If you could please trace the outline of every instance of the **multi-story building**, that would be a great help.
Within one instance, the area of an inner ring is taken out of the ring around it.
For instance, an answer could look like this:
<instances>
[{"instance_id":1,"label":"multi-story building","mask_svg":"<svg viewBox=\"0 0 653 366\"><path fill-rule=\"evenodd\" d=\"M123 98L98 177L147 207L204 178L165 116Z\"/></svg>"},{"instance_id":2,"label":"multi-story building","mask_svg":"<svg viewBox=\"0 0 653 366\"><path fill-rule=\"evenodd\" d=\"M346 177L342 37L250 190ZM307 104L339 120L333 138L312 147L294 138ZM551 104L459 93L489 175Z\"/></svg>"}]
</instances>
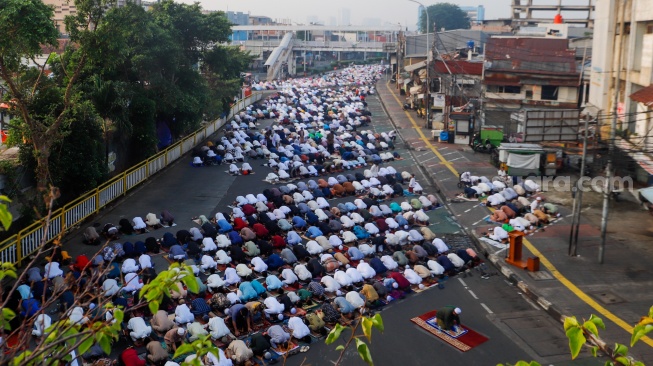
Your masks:
<instances>
[{"instance_id":1,"label":"multi-story building","mask_svg":"<svg viewBox=\"0 0 653 366\"><path fill-rule=\"evenodd\" d=\"M616 108L618 145L640 168L631 169L641 181L653 183L653 160L650 156L653 149L653 79L653 8L649 0L604 0L597 3L595 19L591 82L588 108L595 116L601 126L602 138L607 139L610 135L612 119Z\"/></svg>"},{"instance_id":2,"label":"multi-story building","mask_svg":"<svg viewBox=\"0 0 653 366\"><path fill-rule=\"evenodd\" d=\"M517 133L517 123L511 122L511 114L526 109L578 109L579 73L575 51L569 48L568 39L547 38L494 37L489 39L486 44L483 83L484 94L483 101L483 124L503 127L505 134Z\"/></svg>"},{"instance_id":3,"label":"multi-story building","mask_svg":"<svg viewBox=\"0 0 653 366\"><path fill-rule=\"evenodd\" d=\"M248 13L240 12L228 11L225 13L227 17L231 24L236 25L249 25L250 17Z\"/></svg>"},{"instance_id":4,"label":"multi-story building","mask_svg":"<svg viewBox=\"0 0 653 366\"><path fill-rule=\"evenodd\" d=\"M593 29L594 19L595 4L598 0L589 0L584 4L579 4L578 1L544 0L512 0L512 21L514 27L533 25L537 23L544 23L553 21L553 14L564 15L567 23L571 23L585 26Z\"/></svg>"},{"instance_id":5,"label":"multi-story building","mask_svg":"<svg viewBox=\"0 0 653 366\"><path fill-rule=\"evenodd\" d=\"M75 15L77 11L74 1L68 0L43 0L43 3L54 7L54 15L53 20L60 34L65 35L66 33L64 20L66 16L71 15ZM117 0L116 5L117 7L121 7L126 5L127 3L132 2L140 6L141 4L141 0Z\"/></svg>"},{"instance_id":6,"label":"multi-story building","mask_svg":"<svg viewBox=\"0 0 653 366\"><path fill-rule=\"evenodd\" d=\"M461 6L460 9L467 13L468 16L470 20L471 24L482 24L485 19L484 15L485 11L485 9L483 5L478 5L480 6Z\"/></svg>"}]
</instances>

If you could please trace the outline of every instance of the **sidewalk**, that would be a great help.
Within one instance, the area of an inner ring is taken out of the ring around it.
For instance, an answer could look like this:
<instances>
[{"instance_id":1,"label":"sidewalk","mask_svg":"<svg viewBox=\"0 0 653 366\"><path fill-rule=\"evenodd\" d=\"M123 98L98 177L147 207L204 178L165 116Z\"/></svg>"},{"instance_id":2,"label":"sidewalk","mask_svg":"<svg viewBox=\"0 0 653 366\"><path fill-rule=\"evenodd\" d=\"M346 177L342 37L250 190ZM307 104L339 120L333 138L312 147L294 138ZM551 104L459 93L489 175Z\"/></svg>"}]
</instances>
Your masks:
<instances>
[{"instance_id":1,"label":"sidewalk","mask_svg":"<svg viewBox=\"0 0 653 366\"><path fill-rule=\"evenodd\" d=\"M598 264L598 250L600 242L600 230L594 213L585 211L591 208L584 204L581 223L577 257L567 256L571 222L570 207L560 207L561 218L543 230L527 236L524 242L524 258L536 256L540 257L541 267L539 272L531 273L507 264L504 259L505 251L478 241L480 247L508 280L517 286L526 295L555 318L562 321L563 316L576 315L580 320L594 314L602 318L606 325L606 330L600 331L601 338L612 346L616 342L629 345L632 328L653 304L653 287L652 267L653 251L650 247L652 233L648 231L650 219L646 213L626 206L614 204L616 209L610 218L604 264ZM425 121L417 117L415 111L404 112L401 105L404 97L399 95L395 84L386 84L382 79L377 86L380 98L397 129L412 151L418 164L428 172L441 192L442 198L448 201L461 191L457 186L459 172L469 171L476 175L496 176L496 168L489 163L489 155L473 153L468 146L436 142L431 139L431 131L424 128ZM476 202L455 203L449 202L448 207L467 233L478 238L490 226L483 220L490 211ZM647 363L653 363L653 340L645 337L630 351L637 360Z\"/></svg>"}]
</instances>

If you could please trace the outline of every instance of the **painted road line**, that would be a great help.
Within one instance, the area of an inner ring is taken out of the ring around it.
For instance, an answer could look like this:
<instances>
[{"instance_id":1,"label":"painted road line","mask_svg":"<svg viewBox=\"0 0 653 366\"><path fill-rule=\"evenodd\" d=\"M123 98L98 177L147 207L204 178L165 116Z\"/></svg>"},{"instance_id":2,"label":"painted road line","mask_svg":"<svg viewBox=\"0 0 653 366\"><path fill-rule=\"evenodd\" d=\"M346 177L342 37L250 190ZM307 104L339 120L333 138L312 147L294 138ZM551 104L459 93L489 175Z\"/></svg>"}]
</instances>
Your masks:
<instances>
[{"instance_id":1,"label":"painted road line","mask_svg":"<svg viewBox=\"0 0 653 366\"><path fill-rule=\"evenodd\" d=\"M483 303L479 304L490 314L493 314L493 310L492 312L489 307Z\"/></svg>"},{"instance_id":2,"label":"painted road line","mask_svg":"<svg viewBox=\"0 0 653 366\"><path fill-rule=\"evenodd\" d=\"M599 304L593 299L574 284L558 271L556 267L529 241L526 239L522 242L530 252L535 256L540 257L540 263L551 272L553 276L579 298L603 316L611 321L632 335L633 330L632 326ZM457 171L428 140L409 113L404 111L414 128L429 147L440 159L447 168L457 177L460 177ZM387 89L399 105L403 105L390 87L389 82L386 85ZM642 337L640 340L653 348L653 339L646 337Z\"/></svg>"},{"instance_id":3,"label":"painted road line","mask_svg":"<svg viewBox=\"0 0 653 366\"><path fill-rule=\"evenodd\" d=\"M467 285L462 278L458 278L459 282L465 287L469 287Z\"/></svg>"},{"instance_id":4,"label":"painted road line","mask_svg":"<svg viewBox=\"0 0 653 366\"><path fill-rule=\"evenodd\" d=\"M608 319L630 334L633 334L633 327L625 321L617 316L601 305L584 292L562 274L528 239L524 238L523 241L523 245L536 257L540 257L540 263L562 284L580 299L604 317ZM642 337L641 341L653 348L653 339L646 337ZM491 213L495 210L486 206ZM533 236L532 232L529 236Z\"/></svg>"},{"instance_id":5,"label":"painted road line","mask_svg":"<svg viewBox=\"0 0 653 366\"><path fill-rule=\"evenodd\" d=\"M468 291L472 296L473 298L477 300L479 299L472 290L468 290Z\"/></svg>"},{"instance_id":6,"label":"painted road line","mask_svg":"<svg viewBox=\"0 0 653 366\"><path fill-rule=\"evenodd\" d=\"M406 115L413 126L413 128L417 131L421 138L426 144L436 155L445 166L457 177L459 177L459 173L442 155L431 143L426 137L421 128L417 124L411 115L406 111L404 111L405 115ZM387 89L399 105L403 105L398 98L391 89L389 82L386 85Z\"/></svg>"}]
</instances>

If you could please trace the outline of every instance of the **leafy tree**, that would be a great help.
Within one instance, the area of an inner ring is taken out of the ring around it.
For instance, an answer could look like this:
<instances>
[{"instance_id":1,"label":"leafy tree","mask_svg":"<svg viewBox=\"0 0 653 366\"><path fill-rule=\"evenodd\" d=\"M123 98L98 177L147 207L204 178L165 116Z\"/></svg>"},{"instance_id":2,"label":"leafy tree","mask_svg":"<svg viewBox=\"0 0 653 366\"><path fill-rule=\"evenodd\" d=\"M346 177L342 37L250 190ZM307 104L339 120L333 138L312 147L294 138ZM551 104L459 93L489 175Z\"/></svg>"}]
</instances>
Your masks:
<instances>
[{"instance_id":1,"label":"leafy tree","mask_svg":"<svg viewBox=\"0 0 653 366\"><path fill-rule=\"evenodd\" d=\"M36 58L43 53L41 45L58 46L58 33L52 21L53 9L45 5L39 0L7 0L2 2L0 10L0 33L4 34L0 42L0 77L9 88L11 101L17 111L16 125L33 149L36 165L35 174L37 187L48 203L49 187L51 183L50 160L52 149L64 136L63 125L69 122L70 112L78 97L77 83L87 59L87 50L91 47L98 47L102 45L101 39L95 38L95 30L102 25L106 7L111 2L107 0L79 0L75 2L78 14L65 18L66 28L70 35L70 40L73 48L59 60L62 66L60 75L53 75L62 82L53 87L46 87L46 65L55 58L49 55L46 62L39 63ZM29 60L37 67L31 67L23 60ZM45 98L49 102L45 105L41 104Z\"/></svg>"},{"instance_id":2,"label":"leafy tree","mask_svg":"<svg viewBox=\"0 0 653 366\"><path fill-rule=\"evenodd\" d=\"M433 25L435 22L436 30L443 28L447 30L464 29L469 29L471 26L470 20L467 14L457 5L449 3L438 3L427 7L428 17L429 15L428 33L433 32ZM421 33L426 33L427 25L425 13L423 12L420 16L419 24Z\"/></svg>"},{"instance_id":3,"label":"leafy tree","mask_svg":"<svg viewBox=\"0 0 653 366\"><path fill-rule=\"evenodd\" d=\"M338 323L334 327L328 335L325 341L327 345L334 343L339 339L344 330L349 329L351 333L345 344L338 345L335 349L341 352L338 358L334 363L334 365L341 365L346 350L353 342L357 352L363 361L372 366L374 364L367 344L362 339L363 337L367 338L368 342L371 342L372 328L375 328L382 333L384 329L383 321L380 314L377 314L372 317L362 316L360 320L353 326L345 327ZM357 335L356 333L359 327L361 327L364 335Z\"/></svg>"}]
</instances>

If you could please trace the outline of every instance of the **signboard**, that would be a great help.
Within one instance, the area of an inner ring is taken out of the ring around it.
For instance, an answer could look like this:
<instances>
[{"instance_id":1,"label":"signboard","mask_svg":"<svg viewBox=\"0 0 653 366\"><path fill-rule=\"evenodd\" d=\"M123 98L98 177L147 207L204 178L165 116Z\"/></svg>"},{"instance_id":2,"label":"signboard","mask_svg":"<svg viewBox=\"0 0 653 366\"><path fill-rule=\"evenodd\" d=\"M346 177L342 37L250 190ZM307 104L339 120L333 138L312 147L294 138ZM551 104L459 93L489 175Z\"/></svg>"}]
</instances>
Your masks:
<instances>
[{"instance_id":1,"label":"signboard","mask_svg":"<svg viewBox=\"0 0 653 366\"><path fill-rule=\"evenodd\" d=\"M531 143L546 141L577 141L579 136L579 130L580 118L578 109L553 109L549 110L543 109L539 110L531 109L525 109L511 114L511 121L518 123L518 132L523 133L523 142L533 142Z\"/></svg>"},{"instance_id":2,"label":"signboard","mask_svg":"<svg viewBox=\"0 0 653 366\"><path fill-rule=\"evenodd\" d=\"M432 107L444 108L445 104L445 95L443 94L432 94L433 98Z\"/></svg>"}]
</instances>

